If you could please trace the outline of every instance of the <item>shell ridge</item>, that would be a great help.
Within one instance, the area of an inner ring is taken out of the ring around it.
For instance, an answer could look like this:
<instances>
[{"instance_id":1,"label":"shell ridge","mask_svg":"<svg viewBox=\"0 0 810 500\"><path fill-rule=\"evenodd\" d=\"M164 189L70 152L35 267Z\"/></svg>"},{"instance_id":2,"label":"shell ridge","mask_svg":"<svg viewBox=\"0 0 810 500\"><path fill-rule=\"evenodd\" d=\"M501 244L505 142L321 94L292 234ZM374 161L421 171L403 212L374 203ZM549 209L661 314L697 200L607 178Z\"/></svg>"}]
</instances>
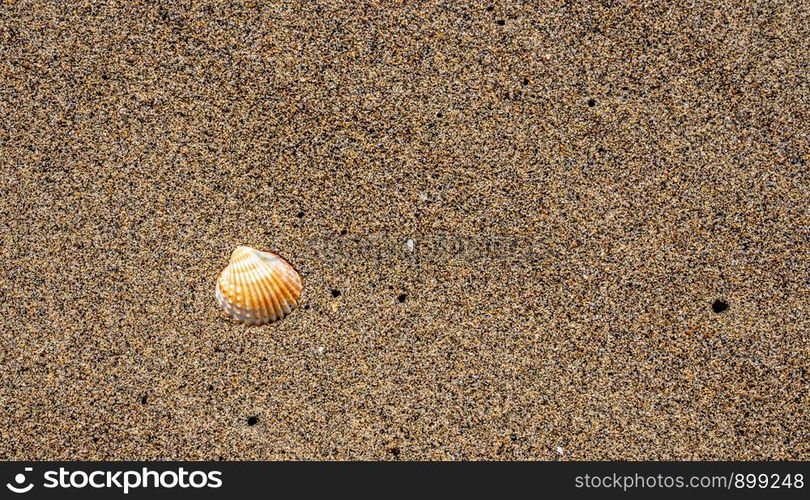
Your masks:
<instances>
[{"instance_id":1,"label":"shell ridge","mask_svg":"<svg viewBox=\"0 0 810 500\"><path fill-rule=\"evenodd\" d=\"M295 294L295 289L292 284L287 281L285 273L278 273L280 274L278 282L281 291L286 303L290 303Z\"/></svg>"},{"instance_id":2,"label":"shell ridge","mask_svg":"<svg viewBox=\"0 0 810 500\"><path fill-rule=\"evenodd\" d=\"M269 283L270 279L269 273L265 273L265 279L263 279L259 282L259 286L263 289L266 296L267 302L267 307L266 314L269 319L274 320L278 319L277 308L277 298L275 297L275 293Z\"/></svg>"},{"instance_id":3,"label":"shell ridge","mask_svg":"<svg viewBox=\"0 0 810 500\"><path fill-rule=\"evenodd\" d=\"M256 269L256 285L260 292L257 295L258 302L258 307L262 320L268 316L268 312L270 307L270 301L268 297L267 291L264 286L263 280L261 278L261 271Z\"/></svg>"},{"instance_id":4,"label":"shell ridge","mask_svg":"<svg viewBox=\"0 0 810 500\"><path fill-rule=\"evenodd\" d=\"M276 303L276 315L281 317L287 313L288 311L285 310L283 302L285 292L282 288L278 278L278 273L274 271L272 278L268 280L268 284L273 288L274 292L273 296Z\"/></svg>"},{"instance_id":5,"label":"shell ridge","mask_svg":"<svg viewBox=\"0 0 810 500\"><path fill-rule=\"evenodd\" d=\"M284 281L287 292L285 296L286 301L289 307L293 308L297 306L301 288L298 284L290 280L290 275L286 275L282 277Z\"/></svg>"},{"instance_id":6,"label":"shell ridge","mask_svg":"<svg viewBox=\"0 0 810 500\"><path fill-rule=\"evenodd\" d=\"M244 286L244 278L242 273L236 273L233 279L235 286L232 297L232 304L236 306L237 319L244 321L246 320L244 296L242 294Z\"/></svg>"},{"instance_id":7,"label":"shell ridge","mask_svg":"<svg viewBox=\"0 0 810 500\"><path fill-rule=\"evenodd\" d=\"M243 292L245 303L245 315L247 320L251 322L257 317L257 296L254 295L255 281L254 276L255 268L251 266L246 271L244 274L245 284Z\"/></svg>"}]
</instances>

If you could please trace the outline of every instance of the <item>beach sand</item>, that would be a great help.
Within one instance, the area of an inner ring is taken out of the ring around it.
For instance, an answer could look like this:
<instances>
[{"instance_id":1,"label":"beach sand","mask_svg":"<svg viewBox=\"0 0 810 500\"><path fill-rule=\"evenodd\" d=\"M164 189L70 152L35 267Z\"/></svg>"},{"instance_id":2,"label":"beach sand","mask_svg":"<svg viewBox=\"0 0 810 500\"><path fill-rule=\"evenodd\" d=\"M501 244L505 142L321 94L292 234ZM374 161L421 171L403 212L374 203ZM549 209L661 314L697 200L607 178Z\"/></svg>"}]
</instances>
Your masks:
<instances>
[{"instance_id":1,"label":"beach sand","mask_svg":"<svg viewBox=\"0 0 810 500\"><path fill-rule=\"evenodd\" d=\"M608 459L809 459L810 256L810 50L810 10L800 2L562 2L216 2L189 9L186 2L53 2L4 0L0 10L0 459L372 459L604 460ZM258 328L222 320L214 296L215 279L237 244L277 252L297 267L305 281L301 307L282 322Z\"/></svg>"}]
</instances>

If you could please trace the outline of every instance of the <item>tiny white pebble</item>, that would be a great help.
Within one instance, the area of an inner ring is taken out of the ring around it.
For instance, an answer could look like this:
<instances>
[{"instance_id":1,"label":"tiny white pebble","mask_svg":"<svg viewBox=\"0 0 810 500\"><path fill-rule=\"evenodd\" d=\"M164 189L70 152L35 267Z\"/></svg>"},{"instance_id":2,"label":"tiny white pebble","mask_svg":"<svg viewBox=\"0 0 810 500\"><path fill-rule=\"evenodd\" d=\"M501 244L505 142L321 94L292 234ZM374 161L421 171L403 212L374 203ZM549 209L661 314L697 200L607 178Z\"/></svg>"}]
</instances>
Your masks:
<instances>
[{"instance_id":1,"label":"tiny white pebble","mask_svg":"<svg viewBox=\"0 0 810 500\"><path fill-rule=\"evenodd\" d=\"M317 349L318 354L323 354L323 353L325 349L323 346L319 346Z\"/></svg>"},{"instance_id":2,"label":"tiny white pebble","mask_svg":"<svg viewBox=\"0 0 810 500\"><path fill-rule=\"evenodd\" d=\"M405 243L404 242L404 247L411 252L413 252L415 247L415 244L413 239L407 239Z\"/></svg>"},{"instance_id":3,"label":"tiny white pebble","mask_svg":"<svg viewBox=\"0 0 810 500\"><path fill-rule=\"evenodd\" d=\"M428 201L429 197L427 193L420 193L419 196L420 200L423 201Z\"/></svg>"},{"instance_id":4,"label":"tiny white pebble","mask_svg":"<svg viewBox=\"0 0 810 500\"><path fill-rule=\"evenodd\" d=\"M562 455L564 451L563 447L557 446L556 449L557 454Z\"/></svg>"}]
</instances>

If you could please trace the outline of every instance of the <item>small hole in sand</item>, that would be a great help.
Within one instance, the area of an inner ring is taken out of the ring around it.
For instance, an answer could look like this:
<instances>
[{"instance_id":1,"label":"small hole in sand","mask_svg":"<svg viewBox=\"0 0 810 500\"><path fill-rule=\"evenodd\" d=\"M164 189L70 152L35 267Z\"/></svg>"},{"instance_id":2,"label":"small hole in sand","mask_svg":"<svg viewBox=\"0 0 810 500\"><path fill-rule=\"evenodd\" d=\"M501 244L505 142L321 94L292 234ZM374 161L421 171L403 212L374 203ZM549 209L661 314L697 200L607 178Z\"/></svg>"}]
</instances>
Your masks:
<instances>
[{"instance_id":1,"label":"small hole in sand","mask_svg":"<svg viewBox=\"0 0 810 500\"><path fill-rule=\"evenodd\" d=\"M250 426L256 425L258 422L258 417L256 416L249 416L247 420L247 425Z\"/></svg>"},{"instance_id":2,"label":"small hole in sand","mask_svg":"<svg viewBox=\"0 0 810 500\"><path fill-rule=\"evenodd\" d=\"M339 297L341 294L340 290L334 289L331 291L331 295L335 298Z\"/></svg>"},{"instance_id":3,"label":"small hole in sand","mask_svg":"<svg viewBox=\"0 0 810 500\"><path fill-rule=\"evenodd\" d=\"M400 294L397 298L397 300L401 303L405 302L407 298L407 295L403 293L404 294Z\"/></svg>"},{"instance_id":4,"label":"small hole in sand","mask_svg":"<svg viewBox=\"0 0 810 500\"><path fill-rule=\"evenodd\" d=\"M718 299L712 304L712 308L713 312L717 313L721 313L727 310L729 307L728 303L722 300Z\"/></svg>"}]
</instances>

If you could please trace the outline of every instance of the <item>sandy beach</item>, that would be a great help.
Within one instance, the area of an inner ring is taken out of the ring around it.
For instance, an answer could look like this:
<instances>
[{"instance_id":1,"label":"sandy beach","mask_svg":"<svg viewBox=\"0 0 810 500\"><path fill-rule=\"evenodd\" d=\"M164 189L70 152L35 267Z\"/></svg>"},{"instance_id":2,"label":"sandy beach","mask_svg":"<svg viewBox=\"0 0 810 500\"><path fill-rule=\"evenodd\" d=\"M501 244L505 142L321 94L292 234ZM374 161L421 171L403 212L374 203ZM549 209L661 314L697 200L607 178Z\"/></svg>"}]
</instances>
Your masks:
<instances>
[{"instance_id":1,"label":"sandy beach","mask_svg":"<svg viewBox=\"0 0 810 500\"><path fill-rule=\"evenodd\" d=\"M240 2L122 1L57 2L4 0L0 13L0 460L697 460L810 460L810 50L810 8L801 2L491 2ZM304 286L299 309L280 322L255 328L222 319L213 291L217 275L239 244L279 253L300 271Z\"/></svg>"}]
</instances>

